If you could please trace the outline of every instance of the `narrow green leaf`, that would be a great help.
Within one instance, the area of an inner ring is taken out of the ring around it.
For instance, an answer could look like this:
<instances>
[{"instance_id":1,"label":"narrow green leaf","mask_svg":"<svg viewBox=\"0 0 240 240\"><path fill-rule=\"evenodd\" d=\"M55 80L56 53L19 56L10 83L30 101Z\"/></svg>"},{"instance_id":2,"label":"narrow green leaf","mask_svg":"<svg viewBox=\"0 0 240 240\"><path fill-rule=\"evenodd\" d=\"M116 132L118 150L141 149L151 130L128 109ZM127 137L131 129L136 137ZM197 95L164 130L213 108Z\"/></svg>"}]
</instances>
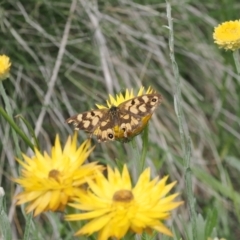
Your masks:
<instances>
[{"instance_id":1,"label":"narrow green leaf","mask_svg":"<svg viewBox=\"0 0 240 240\"><path fill-rule=\"evenodd\" d=\"M18 126L13 120L5 111L1 106L0 109L0 115L2 115L10 125L15 131L25 142L32 150L34 150L34 146L29 139L25 134Z\"/></svg>"}]
</instances>

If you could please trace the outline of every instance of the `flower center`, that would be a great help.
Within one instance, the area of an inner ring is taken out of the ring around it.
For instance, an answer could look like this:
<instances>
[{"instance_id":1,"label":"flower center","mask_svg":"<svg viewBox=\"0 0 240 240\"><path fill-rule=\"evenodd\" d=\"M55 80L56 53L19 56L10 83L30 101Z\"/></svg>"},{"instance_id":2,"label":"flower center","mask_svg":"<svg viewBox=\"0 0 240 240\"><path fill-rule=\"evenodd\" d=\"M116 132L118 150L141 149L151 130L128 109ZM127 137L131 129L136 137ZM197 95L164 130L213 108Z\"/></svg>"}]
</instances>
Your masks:
<instances>
[{"instance_id":1,"label":"flower center","mask_svg":"<svg viewBox=\"0 0 240 240\"><path fill-rule=\"evenodd\" d=\"M58 170L54 169L50 171L48 175L49 178L53 178L54 179L58 182L60 182L60 172Z\"/></svg>"},{"instance_id":2,"label":"flower center","mask_svg":"<svg viewBox=\"0 0 240 240\"><path fill-rule=\"evenodd\" d=\"M129 202L133 200L134 198L134 197L131 191L127 190L120 190L116 192L115 192L113 196L113 201L118 202Z\"/></svg>"}]
</instances>

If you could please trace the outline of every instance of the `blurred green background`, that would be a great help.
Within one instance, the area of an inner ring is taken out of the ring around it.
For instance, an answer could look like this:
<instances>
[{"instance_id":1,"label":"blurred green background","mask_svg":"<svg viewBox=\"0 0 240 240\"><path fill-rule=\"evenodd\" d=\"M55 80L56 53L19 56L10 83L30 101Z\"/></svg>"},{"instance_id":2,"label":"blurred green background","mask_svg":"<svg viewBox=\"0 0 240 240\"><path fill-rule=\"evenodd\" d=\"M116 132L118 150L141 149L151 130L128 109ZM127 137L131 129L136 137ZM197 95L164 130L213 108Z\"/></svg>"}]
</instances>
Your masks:
<instances>
[{"instance_id":1,"label":"blurred green background","mask_svg":"<svg viewBox=\"0 0 240 240\"><path fill-rule=\"evenodd\" d=\"M28 121L37 134L41 149L49 151L57 132L64 143L68 135L73 133L73 128L64 123L65 119L74 114L94 108L96 103L104 104L109 94L123 92L126 88L133 89L137 92L140 86L151 86L164 96L164 103L156 110L149 125L149 150L147 154L147 164L151 166L154 175L169 175L171 181L178 181L176 191L181 193L181 198L185 200L185 205L174 212L170 222L183 239L192 239L186 233L191 224L187 202L181 144L173 97L176 91L176 87L169 55L168 39L169 35L165 1L161 0L107 0L103 1L75 0L70 1L58 0L2 0L0 4L0 54L6 54L12 59L11 78L2 83L9 97L14 116L21 115ZM196 199L196 212L200 214L198 218L198 224L211 224L206 220L213 215L211 223L215 228L211 236L223 237L229 240L240 239L240 100L240 86L231 51L219 50L213 42L212 35L214 27L224 21L239 19L240 4L239 0L186 1L171 1L174 30L175 57L179 68L185 118L191 138L191 159L193 192ZM16 193L16 186L9 178L18 176L18 165L14 158L17 154L8 123L0 115L0 184L6 191L7 213L11 223L13 239L22 239L25 226L25 221L20 207L15 207L13 197ZM51 214L45 214L33 220L37 230L36 239L73 239L67 224L58 216ZM104 144L98 144L91 158L114 165L116 159L131 164L131 147L127 144L113 142ZM31 139L31 134L24 123L15 117L16 122ZM32 154L27 145L19 138L20 150L25 153ZM79 143L87 136L79 133ZM141 148L141 138L137 137L137 145ZM3 99L0 95L0 105L4 107Z\"/></svg>"}]
</instances>

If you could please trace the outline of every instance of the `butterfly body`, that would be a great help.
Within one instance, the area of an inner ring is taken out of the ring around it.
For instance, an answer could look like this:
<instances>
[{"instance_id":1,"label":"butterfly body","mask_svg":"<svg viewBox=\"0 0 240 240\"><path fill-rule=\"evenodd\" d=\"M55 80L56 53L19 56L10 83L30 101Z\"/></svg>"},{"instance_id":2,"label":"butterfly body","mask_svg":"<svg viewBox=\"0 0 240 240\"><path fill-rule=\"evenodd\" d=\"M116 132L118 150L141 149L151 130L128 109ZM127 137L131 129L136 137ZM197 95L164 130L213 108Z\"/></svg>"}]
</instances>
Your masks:
<instances>
[{"instance_id":1,"label":"butterfly body","mask_svg":"<svg viewBox=\"0 0 240 240\"><path fill-rule=\"evenodd\" d=\"M112 106L109 108L98 109L85 112L79 114L69 118L65 121L68 123L73 123L75 126L75 130L82 130L90 134L90 138L93 134L97 136L98 141L103 142L110 140L120 139L122 138L128 140L129 136L136 135L142 131L141 127L148 121L158 105L162 102L162 95L155 93L150 94L144 94L140 96L133 98L123 102L117 106Z\"/></svg>"}]
</instances>

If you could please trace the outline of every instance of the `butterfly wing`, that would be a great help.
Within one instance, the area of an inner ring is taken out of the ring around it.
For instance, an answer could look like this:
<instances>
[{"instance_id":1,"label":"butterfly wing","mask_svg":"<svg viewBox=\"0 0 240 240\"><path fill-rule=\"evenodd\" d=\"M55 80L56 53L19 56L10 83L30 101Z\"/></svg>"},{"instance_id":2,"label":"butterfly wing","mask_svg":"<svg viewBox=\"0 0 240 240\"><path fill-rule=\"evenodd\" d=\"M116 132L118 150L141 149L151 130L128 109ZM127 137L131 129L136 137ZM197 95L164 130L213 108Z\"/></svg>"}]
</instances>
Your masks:
<instances>
[{"instance_id":1,"label":"butterfly wing","mask_svg":"<svg viewBox=\"0 0 240 240\"><path fill-rule=\"evenodd\" d=\"M71 117L66 120L67 123L71 123L75 126L75 130L82 130L88 133L90 133L90 138L92 135L96 135L98 141L103 142L104 142L108 140L114 140L115 138L114 129L113 131L114 126L114 122L111 118L111 114L109 113L109 109L100 109L98 110L94 110L81 113Z\"/></svg>"},{"instance_id":2,"label":"butterfly wing","mask_svg":"<svg viewBox=\"0 0 240 240\"><path fill-rule=\"evenodd\" d=\"M162 96L159 94L156 93L152 94L145 94L131 99L125 102L124 102L118 106L119 108L120 115L119 116L119 122L120 130L121 128L124 132L124 136L127 137L128 133L129 132L133 132L137 129L140 128L143 123L142 118L153 115L152 114L160 103L161 104L162 100Z\"/></svg>"},{"instance_id":3,"label":"butterfly wing","mask_svg":"<svg viewBox=\"0 0 240 240\"><path fill-rule=\"evenodd\" d=\"M125 139L128 137L128 133L133 132L139 128L143 125L142 118L147 116L151 116L154 111L158 105L162 102L162 95L155 93L153 94L146 94L133 98L122 103L117 107L112 107L109 109L101 109L84 112L71 117L66 120L67 123L73 123L75 126L75 130L82 130L90 134L90 138L92 135L96 135L98 141L103 142L115 139L115 134L114 130L116 125L120 131L123 131Z\"/></svg>"},{"instance_id":4,"label":"butterfly wing","mask_svg":"<svg viewBox=\"0 0 240 240\"><path fill-rule=\"evenodd\" d=\"M94 135L96 135L98 141L101 142L105 142L109 140L113 141L114 139L115 141L114 122L115 122L113 118L112 117L110 112L107 112L109 113L105 115L104 119L102 119L99 125L95 131L94 130Z\"/></svg>"},{"instance_id":5,"label":"butterfly wing","mask_svg":"<svg viewBox=\"0 0 240 240\"><path fill-rule=\"evenodd\" d=\"M119 108L121 112L126 112L132 115L134 115L140 117L144 117L153 113L156 108L162 101L162 97L160 94L154 93L156 94L144 94L140 96L133 98L119 105Z\"/></svg>"},{"instance_id":6,"label":"butterfly wing","mask_svg":"<svg viewBox=\"0 0 240 240\"><path fill-rule=\"evenodd\" d=\"M98 110L94 110L81 113L71 117L66 120L67 123L73 123L75 127L75 130L82 130L88 133L93 133L99 126L101 122L105 117L108 111L108 109L100 109Z\"/></svg>"}]
</instances>

